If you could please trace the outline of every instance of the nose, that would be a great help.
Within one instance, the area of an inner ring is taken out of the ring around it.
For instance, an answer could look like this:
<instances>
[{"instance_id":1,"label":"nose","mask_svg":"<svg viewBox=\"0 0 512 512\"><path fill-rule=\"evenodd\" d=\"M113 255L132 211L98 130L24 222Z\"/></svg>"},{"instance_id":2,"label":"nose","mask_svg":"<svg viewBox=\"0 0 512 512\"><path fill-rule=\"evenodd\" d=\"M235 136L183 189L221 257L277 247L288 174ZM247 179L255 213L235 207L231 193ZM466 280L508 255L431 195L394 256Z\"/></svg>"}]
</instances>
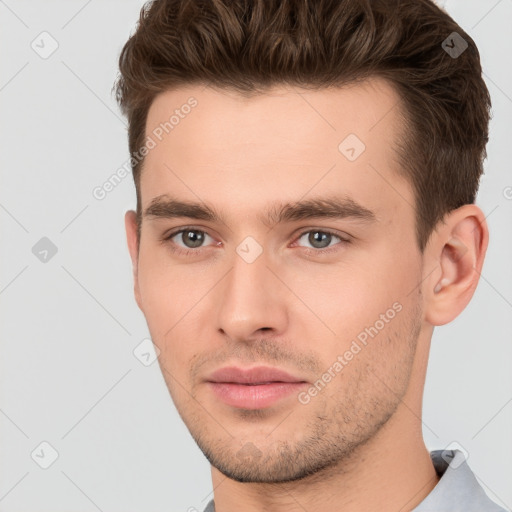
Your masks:
<instances>
[{"instance_id":1,"label":"nose","mask_svg":"<svg viewBox=\"0 0 512 512\"><path fill-rule=\"evenodd\" d=\"M289 312L288 301L292 300L291 293L279 278L279 271L269 267L269 260L264 252L253 261L249 262L237 254L234 255L232 267L223 280L222 285L216 291L218 329L230 339L237 342L248 341L255 338L267 337L279 335L286 331L289 319Z\"/></svg>"}]
</instances>

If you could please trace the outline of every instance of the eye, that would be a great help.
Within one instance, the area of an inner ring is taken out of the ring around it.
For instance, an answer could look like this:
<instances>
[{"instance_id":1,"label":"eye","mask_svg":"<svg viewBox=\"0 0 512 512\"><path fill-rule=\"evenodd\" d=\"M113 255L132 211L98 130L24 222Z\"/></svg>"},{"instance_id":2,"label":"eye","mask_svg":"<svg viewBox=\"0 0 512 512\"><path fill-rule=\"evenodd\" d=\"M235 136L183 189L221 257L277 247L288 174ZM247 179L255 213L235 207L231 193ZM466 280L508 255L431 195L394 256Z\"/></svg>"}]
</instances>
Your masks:
<instances>
[{"instance_id":1,"label":"eye","mask_svg":"<svg viewBox=\"0 0 512 512\"><path fill-rule=\"evenodd\" d=\"M306 247L309 253L321 253L330 252L333 250L337 250L336 245L342 245L349 242L348 238L345 238L329 230L314 229L302 232L298 239L298 241L306 237L306 242L310 244L312 248ZM340 241L334 246L329 247L334 238Z\"/></svg>"},{"instance_id":2,"label":"eye","mask_svg":"<svg viewBox=\"0 0 512 512\"><path fill-rule=\"evenodd\" d=\"M182 255L196 255L202 252L206 248L205 244L208 240L215 240L203 230L185 227L171 233L162 238L162 242L167 244L173 252ZM319 229L310 229L301 233L295 244L303 239L310 244L310 247L304 247L306 253L314 255L329 253L338 250L340 246L350 242L349 238L344 238L339 234L329 230ZM340 241L332 246L331 244L336 239ZM222 244L217 241L217 245Z\"/></svg>"},{"instance_id":3,"label":"eye","mask_svg":"<svg viewBox=\"0 0 512 512\"><path fill-rule=\"evenodd\" d=\"M190 228L183 228L173 232L166 236L162 241L165 242L170 242L170 246L173 251L182 254L198 253L203 248L202 245L208 237L213 240L207 233L201 230ZM179 245L181 241L183 245ZM172 239L176 238L176 240Z\"/></svg>"}]
</instances>

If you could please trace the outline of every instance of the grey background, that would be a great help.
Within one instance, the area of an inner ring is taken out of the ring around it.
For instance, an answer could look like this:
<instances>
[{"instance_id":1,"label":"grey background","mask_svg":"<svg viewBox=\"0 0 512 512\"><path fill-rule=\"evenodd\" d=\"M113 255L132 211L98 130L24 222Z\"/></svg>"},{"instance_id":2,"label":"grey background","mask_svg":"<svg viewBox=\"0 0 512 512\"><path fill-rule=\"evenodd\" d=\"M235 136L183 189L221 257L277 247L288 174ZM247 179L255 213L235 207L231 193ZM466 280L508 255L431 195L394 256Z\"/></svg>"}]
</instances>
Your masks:
<instances>
[{"instance_id":1,"label":"grey background","mask_svg":"<svg viewBox=\"0 0 512 512\"><path fill-rule=\"evenodd\" d=\"M103 201L93 198L92 190L106 181L128 158L125 124L110 93L117 71L117 57L138 18L142 0L44 1L0 0L0 120L1 159L0 220L2 231L0 289L2 337L0 365L0 511L168 511L202 510L212 495L209 466L176 413L157 364L145 366L132 352L149 333L133 298L131 266L125 241L123 213L136 205L131 175L125 178ZM510 129L512 116L511 30L512 0L456 0L443 2L449 12L475 40L481 52L485 76L493 101L491 139L478 202L488 218L491 241L478 289L470 305L453 323L435 330L424 400L424 435L429 449L443 448L455 441L469 453L468 463L490 496L505 508L512 509L512 269L512 190ZM46 470L39 465L51 462L51 449L39 444L46 440L58 453L58 459ZM43 58L30 46L34 40L39 52L50 51L53 37L59 47L47 58ZM45 236L57 247L57 254L37 253L46 247ZM52 36L39 36L45 30Z\"/></svg>"}]
</instances>

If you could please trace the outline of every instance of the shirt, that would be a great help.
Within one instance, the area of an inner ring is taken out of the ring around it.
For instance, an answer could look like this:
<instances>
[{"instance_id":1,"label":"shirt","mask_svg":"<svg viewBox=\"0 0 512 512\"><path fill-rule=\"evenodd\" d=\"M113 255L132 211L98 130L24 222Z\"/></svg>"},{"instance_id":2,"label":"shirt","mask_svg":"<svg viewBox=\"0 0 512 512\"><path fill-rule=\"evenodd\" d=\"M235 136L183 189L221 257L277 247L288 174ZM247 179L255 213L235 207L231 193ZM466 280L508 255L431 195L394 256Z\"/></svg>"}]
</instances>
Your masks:
<instances>
[{"instance_id":1,"label":"shirt","mask_svg":"<svg viewBox=\"0 0 512 512\"><path fill-rule=\"evenodd\" d=\"M412 512L507 512L503 508L494 503L487 495L476 479L473 473L467 464L463 452L459 450L434 450L430 454L435 470L441 478L436 486ZM214 500L210 500L203 512L215 512Z\"/></svg>"}]
</instances>

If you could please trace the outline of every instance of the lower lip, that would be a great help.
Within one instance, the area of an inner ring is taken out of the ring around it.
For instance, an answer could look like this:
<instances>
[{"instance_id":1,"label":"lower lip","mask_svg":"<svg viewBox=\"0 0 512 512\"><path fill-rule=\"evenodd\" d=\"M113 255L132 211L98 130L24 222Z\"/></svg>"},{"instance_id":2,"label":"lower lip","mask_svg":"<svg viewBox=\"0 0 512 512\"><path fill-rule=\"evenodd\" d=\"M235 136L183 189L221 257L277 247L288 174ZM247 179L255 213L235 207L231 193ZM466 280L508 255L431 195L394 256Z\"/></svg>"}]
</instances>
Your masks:
<instances>
[{"instance_id":1,"label":"lower lip","mask_svg":"<svg viewBox=\"0 0 512 512\"><path fill-rule=\"evenodd\" d=\"M266 384L252 385L248 385L232 383L226 383L208 382L216 396L228 405L246 409L261 409L269 406L282 399L300 391L307 383L301 382L275 382Z\"/></svg>"}]
</instances>

